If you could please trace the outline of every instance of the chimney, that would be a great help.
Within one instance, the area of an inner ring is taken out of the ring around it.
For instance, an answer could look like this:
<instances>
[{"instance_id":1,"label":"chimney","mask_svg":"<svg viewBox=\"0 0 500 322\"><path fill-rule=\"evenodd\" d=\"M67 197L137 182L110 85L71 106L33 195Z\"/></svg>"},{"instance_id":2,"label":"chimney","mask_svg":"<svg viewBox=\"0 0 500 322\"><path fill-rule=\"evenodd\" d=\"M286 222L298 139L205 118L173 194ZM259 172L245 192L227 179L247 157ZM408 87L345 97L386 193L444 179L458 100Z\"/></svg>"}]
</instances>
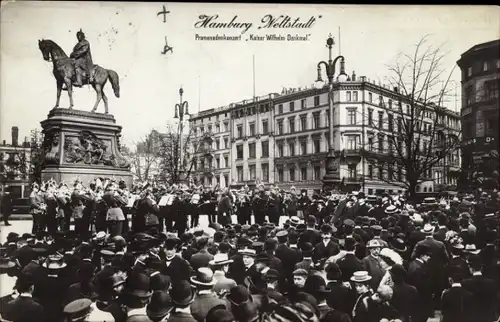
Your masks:
<instances>
[{"instance_id":1,"label":"chimney","mask_svg":"<svg viewBox=\"0 0 500 322\"><path fill-rule=\"evenodd\" d=\"M3 146L6 146L6 140L3 140Z\"/></svg>"},{"instance_id":2,"label":"chimney","mask_svg":"<svg viewBox=\"0 0 500 322\"><path fill-rule=\"evenodd\" d=\"M13 126L12 129L11 133L12 135L12 146L18 146L18 138L19 130L17 126Z\"/></svg>"},{"instance_id":3,"label":"chimney","mask_svg":"<svg viewBox=\"0 0 500 322\"><path fill-rule=\"evenodd\" d=\"M356 81L356 76L355 71L353 71L351 79L353 80L351 81Z\"/></svg>"},{"instance_id":4,"label":"chimney","mask_svg":"<svg viewBox=\"0 0 500 322\"><path fill-rule=\"evenodd\" d=\"M361 82L367 82L366 76L361 76L360 79Z\"/></svg>"}]
</instances>

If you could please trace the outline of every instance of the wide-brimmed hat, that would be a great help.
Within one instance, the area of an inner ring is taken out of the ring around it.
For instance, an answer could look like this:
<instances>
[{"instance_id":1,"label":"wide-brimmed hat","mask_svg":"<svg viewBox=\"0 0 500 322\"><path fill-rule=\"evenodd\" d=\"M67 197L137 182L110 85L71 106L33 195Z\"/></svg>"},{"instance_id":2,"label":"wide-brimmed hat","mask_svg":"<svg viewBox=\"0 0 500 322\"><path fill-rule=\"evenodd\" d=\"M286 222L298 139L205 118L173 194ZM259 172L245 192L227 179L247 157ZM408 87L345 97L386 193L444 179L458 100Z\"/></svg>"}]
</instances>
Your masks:
<instances>
[{"instance_id":1,"label":"wide-brimmed hat","mask_svg":"<svg viewBox=\"0 0 500 322\"><path fill-rule=\"evenodd\" d=\"M229 293L227 296L228 301L234 305L239 306L240 306L248 302L252 302L253 300L252 296L251 295L246 287L242 285L238 285L231 288Z\"/></svg>"},{"instance_id":2,"label":"wide-brimmed hat","mask_svg":"<svg viewBox=\"0 0 500 322\"><path fill-rule=\"evenodd\" d=\"M422 227L421 232L427 235L432 235L434 233L435 229L435 227L434 226L429 224L425 224L423 228Z\"/></svg>"},{"instance_id":3,"label":"wide-brimmed hat","mask_svg":"<svg viewBox=\"0 0 500 322\"><path fill-rule=\"evenodd\" d=\"M124 293L128 294L132 296L142 298L146 298L150 297L152 293L150 290L150 278L146 274L140 273L134 273L128 277L126 282L125 287Z\"/></svg>"},{"instance_id":4,"label":"wide-brimmed hat","mask_svg":"<svg viewBox=\"0 0 500 322\"><path fill-rule=\"evenodd\" d=\"M304 243L300 246L302 247L300 247L303 254L307 254L308 255L313 253L314 249L313 245L311 243L307 242Z\"/></svg>"},{"instance_id":5,"label":"wide-brimmed hat","mask_svg":"<svg viewBox=\"0 0 500 322\"><path fill-rule=\"evenodd\" d=\"M194 296L193 287L189 283L189 282L185 280L174 282L169 292L172 301L175 305L182 306L187 306L193 302Z\"/></svg>"},{"instance_id":6,"label":"wide-brimmed hat","mask_svg":"<svg viewBox=\"0 0 500 322\"><path fill-rule=\"evenodd\" d=\"M11 261L10 258L6 257L0 257L0 269L8 269L12 268L16 266L15 262Z\"/></svg>"},{"instance_id":7,"label":"wide-brimmed hat","mask_svg":"<svg viewBox=\"0 0 500 322\"><path fill-rule=\"evenodd\" d=\"M92 309L91 308L92 301L89 299L84 298L82 299L78 299L73 301L69 303L65 306L63 311L65 315L67 315L69 319L67 320L72 321L81 321L90 314Z\"/></svg>"},{"instance_id":8,"label":"wide-brimmed hat","mask_svg":"<svg viewBox=\"0 0 500 322\"><path fill-rule=\"evenodd\" d=\"M371 240L367 243L366 248L382 248L383 246L381 242L377 239L373 239Z\"/></svg>"},{"instance_id":9,"label":"wide-brimmed hat","mask_svg":"<svg viewBox=\"0 0 500 322\"><path fill-rule=\"evenodd\" d=\"M255 257L256 255L256 251L254 249L246 248L244 249L242 249L238 250L238 253L242 255L245 255Z\"/></svg>"},{"instance_id":10,"label":"wide-brimmed hat","mask_svg":"<svg viewBox=\"0 0 500 322\"><path fill-rule=\"evenodd\" d=\"M395 238L390 241L390 245L392 249L398 252L400 252L402 253L407 251L407 247L403 239L399 238Z\"/></svg>"},{"instance_id":11,"label":"wide-brimmed hat","mask_svg":"<svg viewBox=\"0 0 500 322\"><path fill-rule=\"evenodd\" d=\"M290 219L290 225L295 226L299 225L301 222L300 218L296 216L292 216Z\"/></svg>"},{"instance_id":12,"label":"wide-brimmed hat","mask_svg":"<svg viewBox=\"0 0 500 322\"><path fill-rule=\"evenodd\" d=\"M349 279L354 282L361 283L366 282L371 280L372 278L367 271L356 271L358 272L354 272L352 277Z\"/></svg>"},{"instance_id":13,"label":"wide-brimmed hat","mask_svg":"<svg viewBox=\"0 0 500 322\"><path fill-rule=\"evenodd\" d=\"M148 317L153 318L159 318L163 317L169 313L173 308L173 304L170 295L165 291L155 291L152 295L149 303L147 306L146 310Z\"/></svg>"},{"instance_id":14,"label":"wide-brimmed hat","mask_svg":"<svg viewBox=\"0 0 500 322\"><path fill-rule=\"evenodd\" d=\"M66 267L67 265L64 261L62 256L49 256L46 260L42 265L45 268L51 270L58 270Z\"/></svg>"},{"instance_id":15,"label":"wide-brimmed hat","mask_svg":"<svg viewBox=\"0 0 500 322\"><path fill-rule=\"evenodd\" d=\"M280 275L278 271L274 269L269 269L264 276L264 279L267 281L276 281L280 279Z\"/></svg>"},{"instance_id":16,"label":"wide-brimmed hat","mask_svg":"<svg viewBox=\"0 0 500 322\"><path fill-rule=\"evenodd\" d=\"M465 247L465 252L467 252L473 254L479 254L480 250L476 248L476 245L474 244L467 244Z\"/></svg>"},{"instance_id":17,"label":"wide-brimmed hat","mask_svg":"<svg viewBox=\"0 0 500 322\"><path fill-rule=\"evenodd\" d=\"M226 265L234 262L233 260L228 258L228 254L224 253L218 253L214 255L213 260L209 261L209 265L212 266L217 266Z\"/></svg>"},{"instance_id":18,"label":"wide-brimmed hat","mask_svg":"<svg viewBox=\"0 0 500 322\"><path fill-rule=\"evenodd\" d=\"M198 286L212 286L216 284L216 282L213 277L213 272L210 268L204 267L202 267L197 270L196 274L197 275L190 278L191 283Z\"/></svg>"},{"instance_id":19,"label":"wide-brimmed hat","mask_svg":"<svg viewBox=\"0 0 500 322\"><path fill-rule=\"evenodd\" d=\"M384 210L385 214L394 214L398 212L398 210L395 205L391 205L389 206Z\"/></svg>"}]
</instances>

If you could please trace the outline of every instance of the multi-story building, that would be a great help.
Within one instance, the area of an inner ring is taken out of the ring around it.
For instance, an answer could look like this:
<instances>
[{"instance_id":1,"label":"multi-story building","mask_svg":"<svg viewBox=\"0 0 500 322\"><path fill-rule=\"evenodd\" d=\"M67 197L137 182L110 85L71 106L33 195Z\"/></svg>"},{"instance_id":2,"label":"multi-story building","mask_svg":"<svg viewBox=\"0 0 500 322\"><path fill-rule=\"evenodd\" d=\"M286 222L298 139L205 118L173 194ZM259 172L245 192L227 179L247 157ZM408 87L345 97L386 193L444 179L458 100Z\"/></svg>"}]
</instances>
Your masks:
<instances>
[{"instance_id":1,"label":"multi-story building","mask_svg":"<svg viewBox=\"0 0 500 322\"><path fill-rule=\"evenodd\" d=\"M464 179L468 181L473 173L480 171L486 176L490 176L493 170L498 170L499 126L500 92L500 40L495 40L474 46L462 54L457 63L462 73L462 100L461 115L463 148L462 149L462 168L465 175Z\"/></svg>"},{"instance_id":2,"label":"multi-story building","mask_svg":"<svg viewBox=\"0 0 500 322\"><path fill-rule=\"evenodd\" d=\"M11 144L7 144L5 139L0 147L0 192L10 191L14 198L24 198L28 196L29 191L31 164L31 149L27 137L21 145L18 141L18 127L13 126L12 129L12 139Z\"/></svg>"},{"instance_id":3,"label":"multi-story building","mask_svg":"<svg viewBox=\"0 0 500 322\"><path fill-rule=\"evenodd\" d=\"M230 131L224 135L229 137L231 144L229 156L232 163L228 178L232 186L250 185L258 181L277 184L281 188L288 189L292 186L312 192L322 189L329 138L329 87L312 88L285 90L280 94L274 94L258 99L232 104L227 107L202 112L191 117L191 126L198 129L198 137L218 120L215 115L224 115L223 121L230 123ZM346 81L334 83L332 91L334 115L333 120L334 131L333 135L334 149L340 160L338 177L348 190L363 190L370 195L385 192L403 192L402 185L397 184L403 180L404 168L394 162L396 148L402 151L403 138L394 133L402 133L404 121L410 117L410 103L396 90L370 81L364 77L357 79L354 74ZM422 116L414 119L413 126L422 138L419 142L423 151L429 152L439 146L431 143L430 137L435 135L443 142L453 136L458 137L460 126L458 114L446 109L426 106L422 103ZM434 192L437 184L455 184L455 178L449 175L449 169L458 169L460 163L458 151L447 150L449 155L429 169L419 182L417 192ZM218 134L212 133L204 138L208 142Z\"/></svg>"}]
</instances>

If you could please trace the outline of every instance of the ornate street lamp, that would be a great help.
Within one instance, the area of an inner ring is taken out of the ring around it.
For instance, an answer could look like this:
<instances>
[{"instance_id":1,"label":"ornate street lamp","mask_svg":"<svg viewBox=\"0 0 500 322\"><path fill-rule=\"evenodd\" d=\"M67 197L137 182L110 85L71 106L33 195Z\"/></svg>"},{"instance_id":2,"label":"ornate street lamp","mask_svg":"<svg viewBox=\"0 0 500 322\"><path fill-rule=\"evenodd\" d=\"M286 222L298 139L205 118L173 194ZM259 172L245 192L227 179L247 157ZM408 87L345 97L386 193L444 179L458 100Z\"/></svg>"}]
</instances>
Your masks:
<instances>
[{"instance_id":1,"label":"ornate street lamp","mask_svg":"<svg viewBox=\"0 0 500 322\"><path fill-rule=\"evenodd\" d=\"M184 168L183 137L183 123L185 115L189 115L188 108L188 102L183 100L183 95L184 91L183 91L182 86L179 90L180 99L180 103L175 105L175 113L174 118L179 120L179 127L178 131L179 137L179 151L180 149L179 158L180 158L179 165L179 169L178 173L179 175L179 179L182 181L184 178L180 179L183 172Z\"/></svg>"},{"instance_id":2,"label":"ornate street lamp","mask_svg":"<svg viewBox=\"0 0 500 322\"><path fill-rule=\"evenodd\" d=\"M332 48L335 43L331 33L327 40L326 45L329 51L329 58L328 62L320 61L317 66L317 82L323 82L321 75L321 66L323 65L325 68L328 80L329 92L329 96L328 100L329 104L329 127L328 154L326 160L326 173L323 179L323 190L329 191L333 189L335 182L339 180L339 172L337 158L335 155L333 138L334 128L333 119L334 121L333 98L333 87L336 64L340 59L340 69L339 78L341 75L348 76L345 72L345 64L344 57L340 55L333 60L332 59Z\"/></svg>"}]
</instances>

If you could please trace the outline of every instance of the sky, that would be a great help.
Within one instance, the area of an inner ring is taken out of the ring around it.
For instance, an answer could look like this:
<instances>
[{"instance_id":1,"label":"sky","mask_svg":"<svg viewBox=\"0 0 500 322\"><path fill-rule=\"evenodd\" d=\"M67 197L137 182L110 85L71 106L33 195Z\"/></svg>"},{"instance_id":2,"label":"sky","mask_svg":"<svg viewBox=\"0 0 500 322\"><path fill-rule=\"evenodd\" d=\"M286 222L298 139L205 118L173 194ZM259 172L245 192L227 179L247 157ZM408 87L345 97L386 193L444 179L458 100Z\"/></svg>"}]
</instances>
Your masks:
<instances>
[{"instance_id":1,"label":"sky","mask_svg":"<svg viewBox=\"0 0 500 322\"><path fill-rule=\"evenodd\" d=\"M0 14L0 140L10 141L11 126L18 125L21 141L35 128L41 129L40 122L46 118L56 99L56 86L51 63L44 61L38 47L38 39L51 39L61 46L68 56L76 42L76 33L81 27L90 43L94 63L117 72L120 78L121 98L115 98L108 82L104 90L109 98L109 109L123 129L123 142L131 146L154 128L160 131L173 121L175 103L179 103L179 87L184 89L184 100L188 101L191 112L223 106L253 97L253 56L255 60L255 94L259 96L273 92L280 93L283 88L309 87L316 80L316 66L319 61L329 59L325 41L330 32L335 38L334 57L339 54L339 45L346 62L347 73L382 80L389 74L387 66L394 63L400 53L412 53L415 45L424 35L430 35L429 43L441 46L446 53L445 68L451 71L461 54L476 44L500 38L500 8L493 6L427 6L260 4L88 2L2 2ZM266 15L278 16L287 15L305 23L313 16L316 20L307 28L296 29L274 28L258 28ZM218 15L218 22L229 22L236 15L236 22L253 24L244 34L242 28L219 29L195 27L201 15L211 16ZM90 87L76 88L74 94L75 109L90 111L95 101L95 91ZM308 41L245 41L251 35L279 34L308 35ZM223 35L232 36L242 35L241 41L204 41L195 39L196 34L203 36ZM69 107L68 93L62 92L60 107ZM166 38L174 53L161 54ZM460 73L456 66L452 79L459 85ZM164 23L162 15L157 15L164 4L168 12ZM105 112L102 101L97 112Z\"/></svg>"}]
</instances>

